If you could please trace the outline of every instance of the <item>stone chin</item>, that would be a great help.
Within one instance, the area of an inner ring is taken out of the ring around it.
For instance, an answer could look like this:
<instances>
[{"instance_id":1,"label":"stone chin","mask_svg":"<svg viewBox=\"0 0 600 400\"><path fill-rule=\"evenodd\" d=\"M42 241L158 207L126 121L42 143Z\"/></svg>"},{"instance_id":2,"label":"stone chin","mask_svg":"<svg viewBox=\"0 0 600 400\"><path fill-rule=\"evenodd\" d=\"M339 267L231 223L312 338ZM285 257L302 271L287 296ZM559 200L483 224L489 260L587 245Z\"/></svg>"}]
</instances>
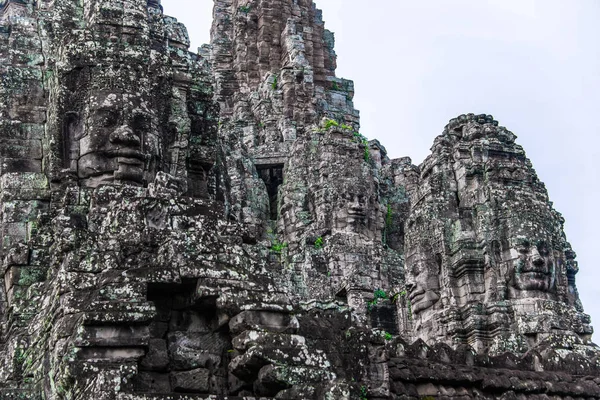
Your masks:
<instances>
[{"instance_id":1,"label":"stone chin","mask_svg":"<svg viewBox=\"0 0 600 400\"><path fill-rule=\"evenodd\" d=\"M440 300L440 296L437 292L431 291L426 291L428 292L418 293L410 296L411 305L412 313L416 315L430 308Z\"/></svg>"},{"instance_id":2,"label":"stone chin","mask_svg":"<svg viewBox=\"0 0 600 400\"><path fill-rule=\"evenodd\" d=\"M550 291L550 277L547 273L541 272L522 272L517 276L515 278L515 287L520 290L535 291Z\"/></svg>"}]
</instances>

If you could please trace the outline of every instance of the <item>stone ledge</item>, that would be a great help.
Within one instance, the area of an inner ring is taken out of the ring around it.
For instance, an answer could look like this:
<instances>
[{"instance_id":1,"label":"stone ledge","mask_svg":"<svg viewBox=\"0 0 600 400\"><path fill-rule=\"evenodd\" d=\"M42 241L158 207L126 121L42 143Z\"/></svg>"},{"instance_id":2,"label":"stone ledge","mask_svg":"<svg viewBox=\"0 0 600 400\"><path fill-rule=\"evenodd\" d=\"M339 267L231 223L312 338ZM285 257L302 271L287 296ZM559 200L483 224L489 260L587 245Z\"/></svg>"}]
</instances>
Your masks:
<instances>
[{"instance_id":1,"label":"stone ledge","mask_svg":"<svg viewBox=\"0 0 600 400\"><path fill-rule=\"evenodd\" d=\"M234 396L212 395L203 395L181 394L157 394L147 393L141 394L129 393L122 393L117 395L117 400L274 400L273 398L261 397L242 397Z\"/></svg>"}]
</instances>

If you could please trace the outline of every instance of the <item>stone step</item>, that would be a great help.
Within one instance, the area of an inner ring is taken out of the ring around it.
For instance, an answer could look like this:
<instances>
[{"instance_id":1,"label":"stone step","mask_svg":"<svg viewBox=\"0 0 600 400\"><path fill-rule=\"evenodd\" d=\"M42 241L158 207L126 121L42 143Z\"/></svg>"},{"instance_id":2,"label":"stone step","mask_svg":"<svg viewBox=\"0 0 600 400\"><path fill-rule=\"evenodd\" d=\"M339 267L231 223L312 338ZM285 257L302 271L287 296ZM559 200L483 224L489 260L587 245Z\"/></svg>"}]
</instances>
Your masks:
<instances>
[{"instance_id":1,"label":"stone step","mask_svg":"<svg viewBox=\"0 0 600 400\"><path fill-rule=\"evenodd\" d=\"M76 355L79 361L100 362L110 364L115 364L132 362L136 362L142 358L146 353L145 349L141 347L78 347Z\"/></svg>"},{"instance_id":2,"label":"stone step","mask_svg":"<svg viewBox=\"0 0 600 400\"><path fill-rule=\"evenodd\" d=\"M309 384L334 381L336 378L336 374L322 368L314 368L298 366L268 365L260 369L258 380L263 387L274 387L276 392L292 386L297 382L301 382Z\"/></svg>"},{"instance_id":3,"label":"stone step","mask_svg":"<svg viewBox=\"0 0 600 400\"><path fill-rule=\"evenodd\" d=\"M78 347L110 347L147 346L150 336L149 328L146 326L134 325L130 326L124 325L111 326L95 325L84 326L78 328L74 344Z\"/></svg>"},{"instance_id":4,"label":"stone step","mask_svg":"<svg viewBox=\"0 0 600 400\"><path fill-rule=\"evenodd\" d=\"M235 349L242 351L245 351L255 345L271 345L275 347L280 347L291 348L305 346L307 342L303 336L291 334L267 332L263 331L247 330L232 339L232 343Z\"/></svg>"},{"instance_id":5,"label":"stone step","mask_svg":"<svg viewBox=\"0 0 600 400\"><path fill-rule=\"evenodd\" d=\"M171 394L149 393L118 393L116 400L274 400L273 398L267 397L245 397L220 395L196 394Z\"/></svg>"},{"instance_id":6,"label":"stone step","mask_svg":"<svg viewBox=\"0 0 600 400\"><path fill-rule=\"evenodd\" d=\"M73 292L64 294L61 298L61 306L66 314L74 314L82 312L105 311L124 311L131 310L133 306L139 309L145 307L149 309L154 307L153 302L148 302L145 294L132 292L138 283L134 283L129 286L113 287L91 292ZM132 293L122 294L126 290L131 289Z\"/></svg>"},{"instance_id":7,"label":"stone step","mask_svg":"<svg viewBox=\"0 0 600 400\"><path fill-rule=\"evenodd\" d=\"M278 333L296 333L299 328L299 323L297 319L288 312L256 311L244 311L234 316L229 322L230 332L235 335L249 330L275 332Z\"/></svg>"},{"instance_id":8,"label":"stone step","mask_svg":"<svg viewBox=\"0 0 600 400\"><path fill-rule=\"evenodd\" d=\"M87 311L83 313L83 325L108 325L131 324L137 324L150 322L157 314L155 305L151 302L129 303L125 301L100 301L91 303Z\"/></svg>"},{"instance_id":9,"label":"stone step","mask_svg":"<svg viewBox=\"0 0 600 400\"><path fill-rule=\"evenodd\" d=\"M245 353L234 358L229 365L230 372L237 377L245 381L254 379L262 368L270 364L289 366L300 366L326 369L330 369L330 364L322 350L309 351L306 346L282 347L267 345L257 345L252 347Z\"/></svg>"},{"instance_id":10,"label":"stone step","mask_svg":"<svg viewBox=\"0 0 600 400\"><path fill-rule=\"evenodd\" d=\"M42 395L32 390L22 389L0 389L0 399L5 400L42 400Z\"/></svg>"}]
</instances>

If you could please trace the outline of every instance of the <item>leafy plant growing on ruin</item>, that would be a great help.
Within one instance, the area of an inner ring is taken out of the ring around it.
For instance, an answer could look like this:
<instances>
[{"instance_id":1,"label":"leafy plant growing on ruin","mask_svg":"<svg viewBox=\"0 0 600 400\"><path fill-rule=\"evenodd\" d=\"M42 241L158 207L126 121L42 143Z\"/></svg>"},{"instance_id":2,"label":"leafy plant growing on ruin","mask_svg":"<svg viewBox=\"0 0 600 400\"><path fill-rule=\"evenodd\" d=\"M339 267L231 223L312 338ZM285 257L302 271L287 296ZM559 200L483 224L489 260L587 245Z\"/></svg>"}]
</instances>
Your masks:
<instances>
[{"instance_id":1,"label":"leafy plant growing on ruin","mask_svg":"<svg viewBox=\"0 0 600 400\"><path fill-rule=\"evenodd\" d=\"M368 398L368 390L367 386L363 385L360 388L359 399L362 400L367 400Z\"/></svg>"},{"instance_id":2,"label":"leafy plant growing on ruin","mask_svg":"<svg viewBox=\"0 0 600 400\"><path fill-rule=\"evenodd\" d=\"M391 227L392 223L393 211L391 206L392 205L388 203L387 206L386 218L385 223L386 221L386 227Z\"/></svg>"},{"instance_id":3,"label":"leafy plant growing on ruin","mask_svg":"<svg viewBox=\"0 0 600 400\"><path fill-rule=\"evenodd\" d=\"M387 341L389 341L393 339L393 335L392 334L388 332L384 332L384 339Z\"/></svg>"},{"instance_id":4,"label":"leafy plant growing on ruin","mask_svg":"<svg viewBox=\"0 0 600 400\"><path fill-rule=\"evenodd\" d=\"M238 11L243 13L248 14L250 12L251 8L250 6L240 6L238 9Z\"/></svg>"},{"instance_id":5,"label":"leafy plant growing on ruin","mask_svg":"<svg viewBox=\"0 0 600 400\"><path fill-rule=\"evenodd\" d=\"M339 123L336 121L332 119L327 119L324 125L324 129L327 130L331 128L332 127L339 127Z\"/></svg>"},{"instance_id":6,"label":"leafy plant growing on ruin","mask_svg":"<svg viewBox=\"0 0 600 400\"><path fill-rule=\"evenodd\" d=\"M388 296L386 292L382 289L378 289L374 291L374 298L367 303L367 307L369 311L371 310L374 305L377 305L379 300L381 299L383 300L388 298Z\"/></svg>"},{"instance_id":7,"label":"leafy plant growing on ruin","mask_svg":"<svg viewBox=\"0 0 600 400\"><path fill-rule=\"evenodd\" d=\"M393 219L393 211L390 203L387 204L387 209L385 219L385 224L383 234L383 244L387 244L387 242L389 235L389 231L391 230Z\"/></svg>"},{"instance_id":8,"label":"leafy plant growing on ruin","mask_svg":"<svg viewBox=\"0 0 600 400\"><path fill-rule=\"evenodd\" d=\"M272 89L275 90L277 89L278 83L278 77L275 75L273 79L273 81L271 85Z\"/></svg>"},{"instance_id":9,"label":"leafy plant growing on ruin","mask_svg":"<svg viewBox=\"0 0 600 400\"><path fill-rule=\"evenodd\" d=\"M285 242L282 243L277 240L275 240L272 245L271 247L271 251L272 251L279 254L289 245Z\"/></svg>"},{"instance_id":10,"label":"leafy plant growing on ruin","mask_svg":"<svg viewBox=\"0 0 600 400\"><path fill-rule=\"evenodd\" d=\"M376 299L387 299L388 297L387 293L385 291L381 289L378 289L374 291L375 300Z\"/></svg>"},{"instance_id":11,"label":"leafy plant growing on ruin","mask_svg":"<svg viewBox=\"0 0 600 400\"><path fill-rule=\"evenodd\" d=\"M407 315L410 320L412 320L412 305L410 300L408 297L408 291L404 290L400 292L395 294L391 299L392 303L397 303L400 298L405 299L406 303L407 311Z\"/></svg>"},{"instance_id":12,"label":"leafy plant growing on ruin","mask_svg":"<svg viewBox=\"0 0 600 400\"><path fill-rule=\"evenodd\" d=\"M322 237L319 237L315 240L314 245L315 249L318 250L322 249L324 244L323 239Z\"/></svg>"}]
</instances>

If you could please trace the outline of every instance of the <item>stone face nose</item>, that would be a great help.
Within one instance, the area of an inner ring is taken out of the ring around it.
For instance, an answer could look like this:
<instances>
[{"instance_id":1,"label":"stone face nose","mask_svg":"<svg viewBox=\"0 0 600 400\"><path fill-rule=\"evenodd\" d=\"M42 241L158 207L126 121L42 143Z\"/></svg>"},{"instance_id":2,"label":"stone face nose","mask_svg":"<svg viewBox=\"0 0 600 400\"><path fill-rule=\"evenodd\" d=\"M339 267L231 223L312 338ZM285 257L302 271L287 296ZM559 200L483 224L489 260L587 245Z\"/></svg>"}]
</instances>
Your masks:
<instances>
[{"instance_id":1,"label":"stone face nose","mask_svg":"<svg viewBox=\"0 0 600 400\"><path fill-rule=\"evenodd\" d=\"M532 258L532 263L537 266L541 266L544 265L544 261L536 247L532 249L532 253L531 260Z\"/></svg>"},{"instance_id":2,"label":"stone face nose","mask_svg":"<svg viewBox=\"0 0 600 400\"><path fill-rule=\"evenodd\" d=\"M111 143L115 144L119 144L131 146L139 146L141 142L139 137L133 133L133 131L127 126L122 126L118 128L111 134L109 139Z\"/></svg>"}]
</instances>

